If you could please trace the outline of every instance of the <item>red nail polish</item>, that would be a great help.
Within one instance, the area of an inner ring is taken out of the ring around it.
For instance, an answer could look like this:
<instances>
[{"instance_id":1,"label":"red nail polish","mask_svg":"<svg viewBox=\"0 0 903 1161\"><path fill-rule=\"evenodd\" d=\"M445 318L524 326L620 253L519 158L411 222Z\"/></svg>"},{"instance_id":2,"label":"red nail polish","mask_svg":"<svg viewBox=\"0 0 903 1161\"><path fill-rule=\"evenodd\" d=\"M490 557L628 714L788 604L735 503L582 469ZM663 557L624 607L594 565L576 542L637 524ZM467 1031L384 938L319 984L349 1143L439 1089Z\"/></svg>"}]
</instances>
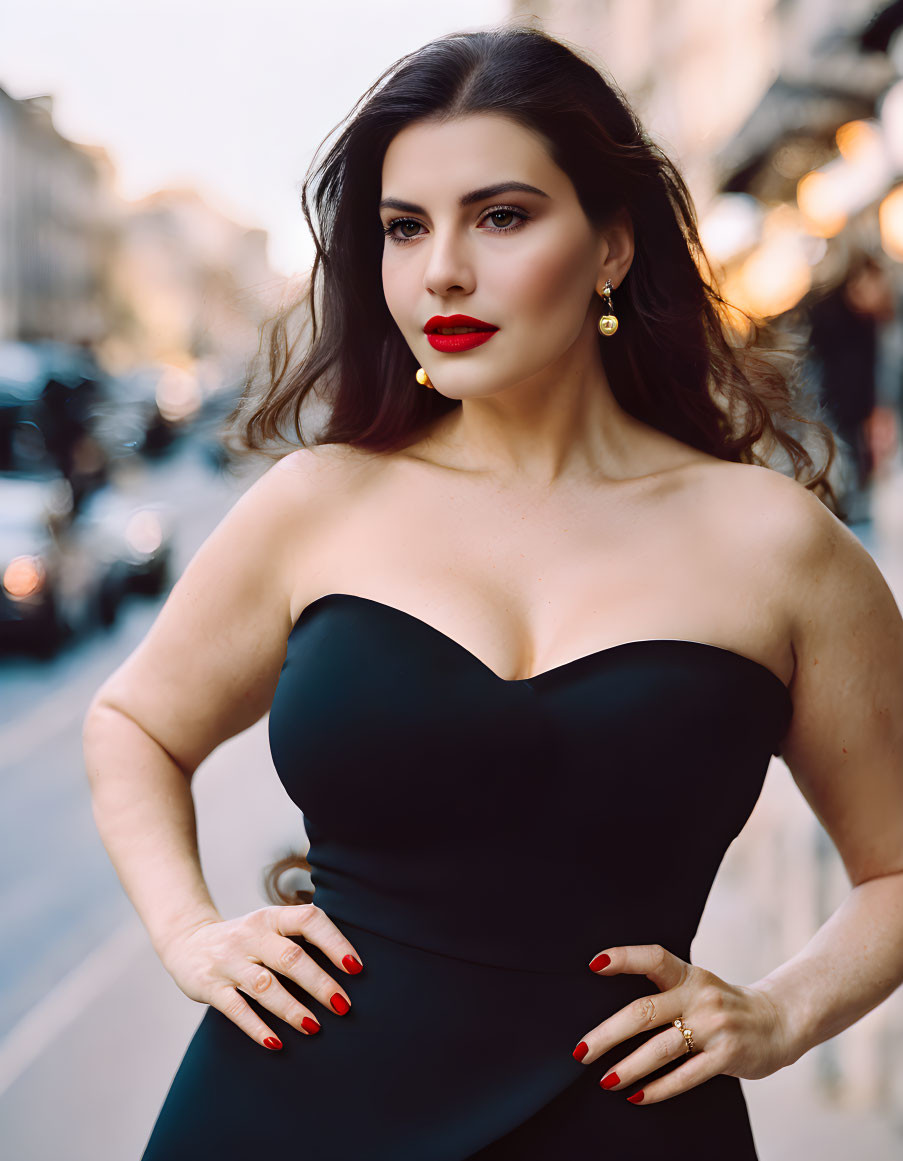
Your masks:
<instances>
[{"instance_id":1,"label":"red nail polish","mask_svg":"<svg viewBox=\"0 0 903 1161\"><path fill-rule=\"evenodd\" d=\"M603 1089L610 1089L620 1083L620 1078L616 1072L610 1074L601 1080L600 1084Z\"/></svg>"},{"instance_id":2,"label":"red nail polish","mask_svg":"<svg viewBox=\"0 0 903 1161\"><path fill-rule=\"evenodd\" d=\"M607 966L611 961L610 956L604 953L600 953L589 963L590 970L597 971Z\"/></svg>"},{"instance_id":3,"label":"red nail polish","mask_svg":"<svg viewBox=\"0 0 903 1161\"><path fill-rule=\"evenodd\" d=\"M346 969L348 971L353 974L357 974L362 971L362 964L353 956L349 954L343 957L342 962Z\"/></svg>"},{"instance_id":4,"label":"red nail polish","mask_svg":"<svg viewBox=\"0 0 903 1161\"><path fill-rule=\"evenodd\" d=\"M637 1104L641 1102L644 1094L643 1090L641 1090L626 1099L630 1102Z\"/></svg>"},{"instance_id":5,"label":"red nail polish","mask_svg":"<svg viewBox=\"0 0 903 1161\"><path fill-rule=\"evenodd\" d=\"M330 1002L335 1011L340 1014L344 1014L348 1012L350 1006L344 997L340 993L336 993L330 997Z\"/></svg>"},{"instance_id":6,"label":"red nail polish","mask_svg":"<svg viewBox=\"0 0 903 1161\"><path fill-rule=\"evenodd\" d=\"M574 1050L573 1053L574 1058L578 1061L582 1061L589 1050L588 1046L585 1041L581 1041Z\"/></svg>"},{"instance_id":7,"label":"red nail polish","mask_svg":"<svg viewBox=\"0 0 903 1161\"><path fill-rule=\"evenodd\" d=\"M281 1041L276 1037L271 1036L264 1039L264 1045L270 1049L275 1050L281 1049L283 1046Z\"/></svg>"},{"instance_id":8,"label":"red nail polish","mask_svg":"<svg viewBox=\"0 0 903 1161\"><path fill-rule=\"evenodd\" d=\"M304 1017L301 1022L303 1027L309 1034L313 1034L319 1032L321 1027L317 1021L309 1017Z\"/></svg>"}]
</instances>

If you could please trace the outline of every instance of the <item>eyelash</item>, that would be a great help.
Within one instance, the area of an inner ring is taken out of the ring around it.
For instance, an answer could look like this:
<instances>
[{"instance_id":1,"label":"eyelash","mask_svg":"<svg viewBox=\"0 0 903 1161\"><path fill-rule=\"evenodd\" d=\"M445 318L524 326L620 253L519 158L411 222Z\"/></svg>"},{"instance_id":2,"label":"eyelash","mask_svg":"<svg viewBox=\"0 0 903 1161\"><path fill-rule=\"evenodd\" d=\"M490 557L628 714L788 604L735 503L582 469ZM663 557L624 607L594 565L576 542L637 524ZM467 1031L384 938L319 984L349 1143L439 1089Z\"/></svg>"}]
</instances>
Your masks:
<instances>
[{"instance_id":1,"label":"eyelash","mask_svg":"<svg viewBox=\"0 0 903 1161\"><path fill-rule=\"evenodd\" d=\"M503 234L511 234L521 228L529 218L529 215L511 206L497 206L487 211L480 220L495 213L511 213L520 220L516 224L506 227L491 227L488 232ZM417 225L422 225L414 219L408 218L396 218L382 229L387 239L396 244L402 245L415 240L419 235L403 238L395 236L392 232L397 225L410 222Z\"/></svg>"}]
</instances>

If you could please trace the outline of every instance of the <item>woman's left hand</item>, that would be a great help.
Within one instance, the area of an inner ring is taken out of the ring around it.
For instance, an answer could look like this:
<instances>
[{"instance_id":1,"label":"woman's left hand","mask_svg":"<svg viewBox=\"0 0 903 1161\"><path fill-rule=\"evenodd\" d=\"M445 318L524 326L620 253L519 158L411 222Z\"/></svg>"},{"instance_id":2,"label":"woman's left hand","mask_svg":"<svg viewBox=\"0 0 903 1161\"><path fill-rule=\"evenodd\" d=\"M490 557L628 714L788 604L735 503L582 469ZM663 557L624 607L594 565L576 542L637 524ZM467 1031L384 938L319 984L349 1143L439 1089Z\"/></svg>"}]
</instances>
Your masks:
<instances>
[{"instance_id":1,"label":"woman's left hand","mask_svg":"<svg viewBox=\"0 0 903 1161\"><path fill-rule=\"evenodd\" d=\"M643 974L659 988L659 994L638 998L587 1033L574 1052L575 1058L588 1065L618 1044L655 1026L663 1028L601 1077L600 1086L615 1091L634 1087L645 1077L678 1057L687 1056L687 1061L626 1098L633 1103L650 1104L676 1096L719 1074L755 1080L770 1075L792 1061L782 1014L764 991L753 987L729 984L705 969L684 961L657 944L613 947L593 958L592 965L608 954L610 962L594 969L600 977L628 973ZM689 1055L684 1035L672 1022L679 1017L691 1032L695 1046Z\"/></svg>"}]
</instances>

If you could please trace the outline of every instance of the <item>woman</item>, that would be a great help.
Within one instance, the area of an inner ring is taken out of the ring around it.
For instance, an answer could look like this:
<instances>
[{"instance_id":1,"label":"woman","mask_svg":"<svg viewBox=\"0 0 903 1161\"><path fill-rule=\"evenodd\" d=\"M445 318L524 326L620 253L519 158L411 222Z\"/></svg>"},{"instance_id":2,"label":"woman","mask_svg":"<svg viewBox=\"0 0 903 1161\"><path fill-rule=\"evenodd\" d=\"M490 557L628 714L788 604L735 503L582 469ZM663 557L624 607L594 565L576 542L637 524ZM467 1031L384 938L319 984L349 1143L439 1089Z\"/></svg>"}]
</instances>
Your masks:
<instances>
[{"instance_id":1,"label":"woman","mask_svg":"<svg viewBox=\"0 0 903 1161\"><path fill-rule=\"evenodd\" d=\"M848 482L845 492L845 507L858 510L857 515L867 519L869 515L869 492L875 469L874 454L869 434L869 425L876 408L880 324L893 321L895 314L893 288L880 262L867 252L858 250L852 256L842 281L836 286L813 297L808 313L811 322L810 345L818 364L819 395L825 405L833 429L845 443L849 453Z\"/></svg>"},{"instance_id":2,"label":"woman","mask_svg":"<svg viewBox=\"0 0 903 1161\"><path fill-rule=\"evenodd\" d=\"M503 1161L606 1155L750 1159L756 1155L739 1078L766 1077L874 1008L903 978L903 780L900 775L903 622L874 562L817 493L832 494L803 446L780 421L830 433L795 412L778 357L728 343L725 306L693 260L698 240L688 191L612 85L570 48L535 30L512 28L443 37L398 62L372 88L316 174L321 235L310 290L313 330L301 364L288 373L286 312L272 335L273 380L264 399L240 408L248 446L263 446L290 416L301 442L300 403L316 384L332 404L321 441L286 454L247 491L190 562L145 640L98 692L84 728L96 821L122 881L177 985L208 1008L178 1070L143 1156L149 1161L313 1151L320 1161ZM752 985L728 983L690 960L690 945L720 859L754 807L771 755L780 751L843 856L853 886L849 899L799 954ZM315 893L225 919L209 897L198 861L190 778L206 755L266 713L277 774L304 814ZM765 464L782 450L795 478ZM323 330L315 311L321 272Z\"/></svg>"}]
</instances>

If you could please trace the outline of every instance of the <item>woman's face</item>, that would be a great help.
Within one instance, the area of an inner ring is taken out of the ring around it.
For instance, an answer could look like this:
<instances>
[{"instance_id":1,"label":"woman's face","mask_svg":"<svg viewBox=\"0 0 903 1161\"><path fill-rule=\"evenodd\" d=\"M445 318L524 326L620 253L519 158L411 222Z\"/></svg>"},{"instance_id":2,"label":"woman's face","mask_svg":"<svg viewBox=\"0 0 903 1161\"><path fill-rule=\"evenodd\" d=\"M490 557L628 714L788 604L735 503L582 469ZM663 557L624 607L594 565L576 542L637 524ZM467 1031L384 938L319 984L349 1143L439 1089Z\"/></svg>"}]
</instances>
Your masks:
<instances>
[{"instance_id":1,"label":"woman's face","mask_svg":"<svg viewBox=\"0 0 903 1161\"><path fill-rule=\"evenodd\" d=\"M426 369L437 390L451 398L482 396L531 380L541 385L544 371L559 375L568 365L568 354L581 350L593 357L599 301L592 298L608 275L601 266L608 249L583 212L570 179L551 159L540 138L506 118L491 114L470 115L444 124L421 122L407 126L390 143L383 162L380 216L386 235L382 266L383 288L388 309L420 365ZM464 351L435 350L423 328L432 317L465 314L499 329L488 341ZM533 190L507 188L514 182L531 186Z\"/></svg>"}]
</instances>

